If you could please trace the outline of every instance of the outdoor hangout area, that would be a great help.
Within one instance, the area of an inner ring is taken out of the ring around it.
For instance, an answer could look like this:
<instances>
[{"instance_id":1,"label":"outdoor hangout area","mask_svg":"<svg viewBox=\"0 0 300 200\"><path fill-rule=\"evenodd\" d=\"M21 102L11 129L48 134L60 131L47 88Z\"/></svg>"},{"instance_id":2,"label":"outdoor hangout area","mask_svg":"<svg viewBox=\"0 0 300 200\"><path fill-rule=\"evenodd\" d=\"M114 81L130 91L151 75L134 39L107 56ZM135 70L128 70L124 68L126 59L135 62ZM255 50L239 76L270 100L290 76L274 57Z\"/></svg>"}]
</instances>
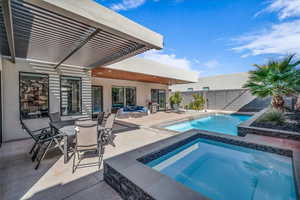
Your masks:
<instances>
[{"instance_id":1,"label":"outdoor hangout area","mask_svg":"<svg viewBox=\"0 0 300 200\"><path fill-rule=\"evenodd\" d=\"M229 50L240 52L257 48L237 58L225 51L219 52L220 47L228 47L222 42L231 29L220 25L215 29L201 19L225 19L222 13L229 17L233 10L243 10L231 20L239 19L250 13L252 21L244 24L249 25L268 12L279 12L276 17L264 19L262 24L278 18L283 22L295 14L281 13L290 11L278 0L267 2L268 7L253 14L259 4L251 2L192 1L158 1L38 0L1 0L0 6L0 200L89 200L93 199L110 200L300 200L300 55L296 47L280 53L271 48L261 49L273 44L265 44L271 37L257 37L265 32L239 38L239 42L255 40L252 44L236 47ZM194 19L207 28L201 36L193 23L193 31L182 26ZM178 57L179 49L194 56L200 51L201 59L194 57ZM214 47L213 55L222 55L207 61L201 60ZM168 43L177 39L186 45L174 48ZM169 14L172 19L179 19L180 29L168 20ZM197 44L204 45L191 52L183 46L191 47ZM153 14L155 9L163 16L158 20ZM281 29L279 25L269 29L274 31ZM151 29L134 21L150 25ZM177 6L181 11L174 16ZM162 30L163 35L153 30ZM142 7L147 10L138 12ZM182 33L185 28L189 33Z\"/></svg>"}]
</instances>

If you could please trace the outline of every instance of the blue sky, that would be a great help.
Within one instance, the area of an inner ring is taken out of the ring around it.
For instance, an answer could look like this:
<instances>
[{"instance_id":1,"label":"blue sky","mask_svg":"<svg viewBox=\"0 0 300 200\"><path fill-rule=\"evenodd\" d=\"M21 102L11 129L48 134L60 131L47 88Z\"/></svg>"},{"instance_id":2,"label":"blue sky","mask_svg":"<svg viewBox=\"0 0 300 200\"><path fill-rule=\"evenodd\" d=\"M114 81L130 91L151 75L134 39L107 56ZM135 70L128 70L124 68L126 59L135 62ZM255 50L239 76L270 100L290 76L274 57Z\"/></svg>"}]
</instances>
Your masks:
<instances>
[{"instance_id":1,"label":"blue sky","mask_svg":"<svg viewBox=\"0 0 300 200\"><path fill-rule=\"evenodd\" d=\"M95 0L99 3L118 12L134 21L155 31L162 34L164 38L165 45L163 51L150 51L140 56L177 67L196 71L201 76L206 76L240 72L244 72L253 69L252 64L263 64L266 60L279 58L289 53L300 53L300 0Z\"/></svg>"}]
</instances>

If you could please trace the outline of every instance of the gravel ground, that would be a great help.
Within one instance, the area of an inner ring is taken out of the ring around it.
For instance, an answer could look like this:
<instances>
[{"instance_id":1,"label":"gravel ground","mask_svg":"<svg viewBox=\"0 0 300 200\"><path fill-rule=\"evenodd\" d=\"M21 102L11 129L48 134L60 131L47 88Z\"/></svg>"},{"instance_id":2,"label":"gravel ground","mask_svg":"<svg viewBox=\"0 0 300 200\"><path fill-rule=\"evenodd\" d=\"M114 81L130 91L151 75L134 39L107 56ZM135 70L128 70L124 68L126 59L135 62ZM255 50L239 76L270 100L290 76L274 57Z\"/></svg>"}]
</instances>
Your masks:
<instances>
[{"instance_id":1,"label":"gravel ground","mask_svg":"<svg viewBox=\"0 0 300 200\"><path fill-rule=\"evenodd\" d=\"M268 128L282 130L297 132L300 134L300 112L296 112L298 113L287 113L285 114L286 120L286 122L282 124L276 124L273 122L259 122L257 121L252 124L252 126L260 127L264 128Z\"/></svg>"}]
</instances>

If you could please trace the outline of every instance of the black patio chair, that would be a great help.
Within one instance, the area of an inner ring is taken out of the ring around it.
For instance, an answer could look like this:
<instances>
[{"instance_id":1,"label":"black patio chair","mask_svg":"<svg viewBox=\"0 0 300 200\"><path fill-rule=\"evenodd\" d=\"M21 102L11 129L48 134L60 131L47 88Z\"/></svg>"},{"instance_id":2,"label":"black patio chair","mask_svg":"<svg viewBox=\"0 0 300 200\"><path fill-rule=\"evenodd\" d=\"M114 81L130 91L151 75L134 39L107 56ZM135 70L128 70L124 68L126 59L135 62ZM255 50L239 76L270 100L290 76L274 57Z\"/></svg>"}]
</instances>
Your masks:
<instances>
[{"instance_id":1,"label":"black patio chair","mask_svg":"<svg viewBox=\"0 0 300 200\"><path fill-rule=\"evenodd\" d=\"M50 129L49 127L45 127L35 130L31 130L26 123L26 120L20 119L20 122L22 127L26 132L26 133L30 135L30 136L34 141L34 143L29 153L32 154L34 150L37 145L38 141L42 140L46 138L50 137L51 134ZM34 162L34 159L33 160Z\"/></svg>"},{"instance_id":2,"label":"black patio chair","mask_svg":"<svg viewBox=\"0 0 300 200\"><path fill-rule=\"evenodd\" d=\"M50 126L35 130L30 129L28 124L26 122L32 121L30 122L34 124L34 119L26 120L20 119L20 122L22 127L31 137L34 141L34 144L31 149L29 153L32 154L32 158L31 158L33 162L37 159L37 164L35 168L37 170L41 162L44 158L46 154L49 150L52 144L57 144L61 143L59 142L62 138L62 136L57 134L58 133L50 131ZM38 154L39 154L41 149L43 149L41 152L41 156L42 157L38 158ZM41 147L46 146L43 148Z\"/></svg>"}]
</instances>

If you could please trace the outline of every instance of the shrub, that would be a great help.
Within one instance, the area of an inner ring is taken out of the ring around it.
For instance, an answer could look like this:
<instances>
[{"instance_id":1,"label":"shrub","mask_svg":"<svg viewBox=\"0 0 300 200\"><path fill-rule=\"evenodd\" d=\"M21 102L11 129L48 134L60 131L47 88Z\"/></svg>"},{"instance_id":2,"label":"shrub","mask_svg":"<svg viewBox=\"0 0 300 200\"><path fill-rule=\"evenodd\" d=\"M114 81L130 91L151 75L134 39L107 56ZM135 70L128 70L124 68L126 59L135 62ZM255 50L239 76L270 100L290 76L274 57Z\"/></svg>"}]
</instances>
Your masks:
<instances>
[{"instance_id":1,"label":"shrub","mask_svg":"<svg viewBox=\"0 0 300 200\"><path fill-rule=\"evenodd\" d=\"M198 94L194 94L193 96L194 100L187 106L189 108L187 109L198 110L202 110L204 108L205 100L206 99L202 98L204 97Z\"/></svg>"},{"instance_id":2,"label":"shrub","mask_svg":"<svg viewBox=\"0 0 300 200\"><path fill-rule=\"evenodd\" d=\"M179 106L183 99L180 92L176 92L171 96L170 96L169 100L172 107L172 109L174 105L178 105Z\"/></svg>"},{"instance_id":3,"label":"shrub","mask_svg":"<svg viewBox=\"0 0 300 200\"><path fill-rule=\"evenodd\" d=\"M275 109L273 109L269 111L262 115L260 119L258 119L258 122L269 122L280 125L284 123L286 119L285 118L284 114L281 112Z\"/></svg>"}]
</instances>

